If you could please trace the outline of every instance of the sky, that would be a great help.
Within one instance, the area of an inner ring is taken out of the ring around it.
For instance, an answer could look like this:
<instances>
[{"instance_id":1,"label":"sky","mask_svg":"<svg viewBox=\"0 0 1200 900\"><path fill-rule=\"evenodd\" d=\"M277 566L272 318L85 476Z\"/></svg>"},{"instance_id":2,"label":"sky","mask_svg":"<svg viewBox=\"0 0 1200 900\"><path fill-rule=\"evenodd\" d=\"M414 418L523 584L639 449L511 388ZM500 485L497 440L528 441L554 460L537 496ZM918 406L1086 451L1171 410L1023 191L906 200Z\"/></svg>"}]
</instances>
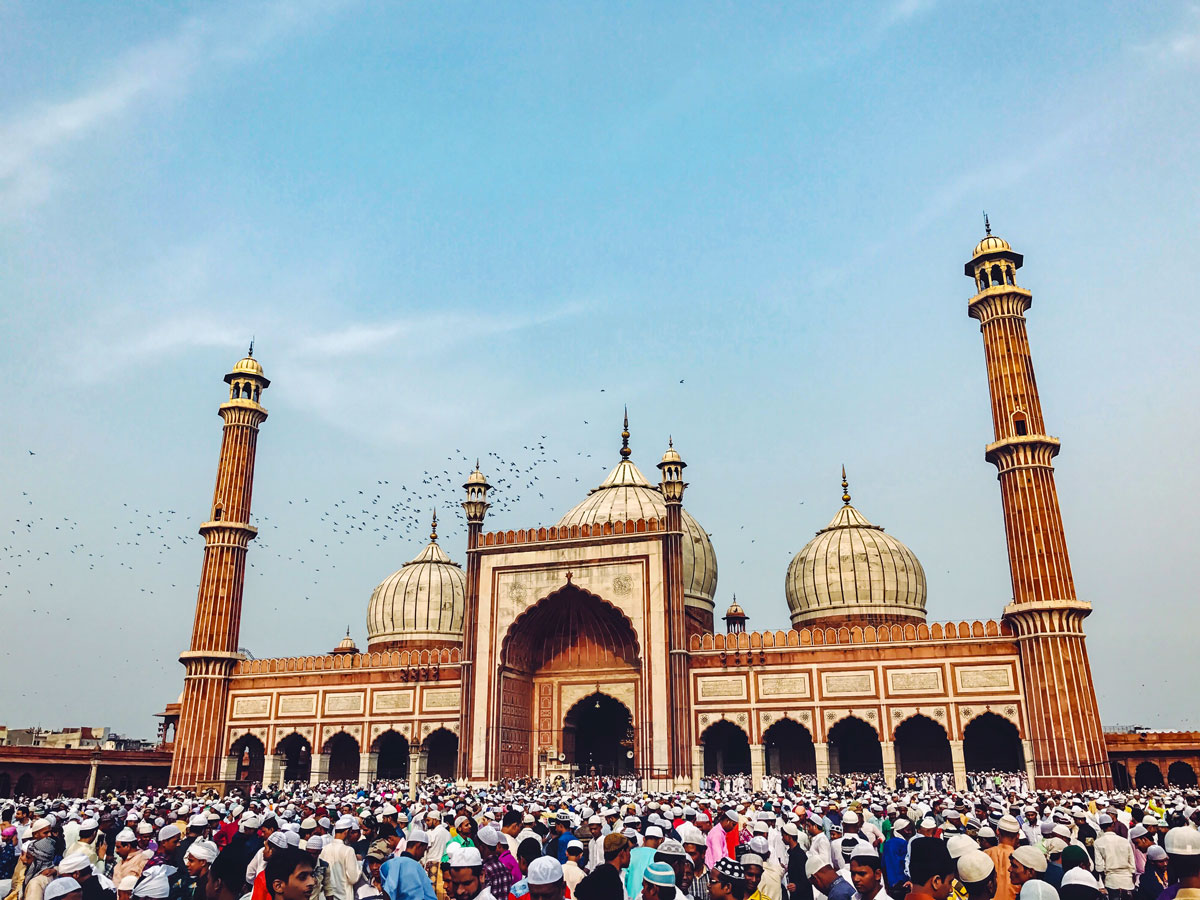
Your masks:
<instances>
[{"instance_id":1,"label":"sky","mask_svg":"<svg viewBox=\"0 0 1200 900\"><path fill-rule=\"evenodd\" d=\"M478 456L497 490L488 528L552 525L616 464L623 406L628 405L634 459L650 477L670 435L688 463L685 505L712 535L719 561L718 615L736 594L756 629L787 627L783 584L788 561L838 510L843 463L857 508L912 548L927 572L929 621L997 617L1011 596L999 492L982 450L992 435L982 348L962 268L983 232L982 212L1026 260L1019 279L1035 296L1028 325L1048 431L1062 439L1056 477L1078 593L1095 607L1086 629L1104 723L1200 728L1200 711L1179 694L1177 676L1193 657L1199 570L1197 234L1200 228L1200 4L899 2L778 4L251 2L0 4L0 347L4 427L0 431L0 676L4 725L99 725L145 737L180 690L203 548L196 531L213 495L225 374L251 342L271 381L260 438L241 644L257 657L326 652L348 629L362 647L371 589L423 547L434 506L444 549L464 561L460 484Z\"/></svg>"}]
</instances>

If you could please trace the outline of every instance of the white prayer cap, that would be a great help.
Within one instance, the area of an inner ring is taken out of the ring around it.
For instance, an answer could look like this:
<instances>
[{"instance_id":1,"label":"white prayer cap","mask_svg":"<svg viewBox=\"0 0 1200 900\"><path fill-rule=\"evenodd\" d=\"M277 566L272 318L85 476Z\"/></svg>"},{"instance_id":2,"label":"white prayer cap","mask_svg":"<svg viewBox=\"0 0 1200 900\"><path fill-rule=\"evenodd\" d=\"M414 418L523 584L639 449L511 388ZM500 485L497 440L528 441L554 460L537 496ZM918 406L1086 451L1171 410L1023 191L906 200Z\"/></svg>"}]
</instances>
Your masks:
<instances>
[{"instance_id":1,"label":"white prayer cap","mask_svg":"<svg viewBox=\"0 0 1200 900\"><path fill-rule=\"evenodd\" d=\"M1025 883L1021 888L1018 895L1025 900L1059 900L1059 895L1056 889L1050 883L1037 879L1033 879Z\"/></svg>"},{"instance_id":2,"label":"white prayer cap","mask_svg":"<svg viewBox=\"0 0 1200 900\"><path fill-rule=\"evenodd\" d=\"M1098 818L1098 823L1102 826L1109 825L1113 824L1113 820L1111 816L1106 813L1101 813Z\"/></svg>"},{"instance_id":3,"label":"white prayer cap","mask_svg":"<svg viewBox=\"0 0 1200 900\"><path fill-rule=\"evenodd\" d=\"M527 880L530 885L544 885L555 884L564 878L562 866L555 857L542 856L532 861L528 867Z\"/></svg>"},{"instance_id":4,"label":"white prayer cap","mask_svg":"<svg viewBox=\"0 0 1200 900\"><path fill-rule=\"evenodd\" d=\"M458 847L451 855L449 861L450 868L473 868L482 866L482 859L478 849L474 847Z\"/></svg>"},{"instance_id":5,"label":"white prayer cap","mask_svg":"<svg viewBox=\"0 0 1200 900\"><path fill-rule=\"evenodd\" d=\"M51 822L46 818L38 818L31 824L30 829L31 833L35 833L41 830L51 827Z\"/></svg>"},{"instance_id":6,"label":"white prayer cap","mask_svg":"<svg viewBox=\"0 0 1200 900\"><path fill-rule=\"evenodd\" d=\"M853 849L851 859L866 858L879 859L879 852L871 843L864 841L858 841L856 845Z\"/></svg>"},{"instance_id":7,"label":"white prayer cap","mask_svg":"<svg viewBox=\"0 0 1200 900\"><path fill-rule=\"evenodd\" d=\"M662 838L664 835L662 828L657 825L651 825L646 830L645 837L650 838Z\"/></svg>"},{"instance_id":8,"label":"white prayer cap","mask_svg":"<svg viewBox=\"0 0 1200 900\"><path fill-rule=\"evenodd\" d=\"M334 832L341 831L346 831L356 828L358 823L353 817L347 815L339 818L333 828Z\"/></svg>"},{"instance_id":9,"label":"white prayer cap","mask_svg":"<svg viewBox=\"0 0 1200 900\"><path fill-rule=\"evenodd\" d=\"M996 831L989 826L981 826L977 831L977 835L979 838L992 839L997 837Z\"/></svg>"},{"instance_id":10,"label":"white prayer cap","mask_svg":"<svg viewBox=\"0 0 1200 900\"><path fill-rule=\"evenodd\" d=\"M136 885L139 878L135 875L125 875L117 886L117 889L121 891L131 891Z\"/></svg>"},{"instance_id":11,"label":"white prayer cap","mask_svg":"<svg viewBox=\"0 0 1200 900\"><path fill-rule=\"evenodd\" d=\"M1047 855L1051 856L1062 853L1068 843L1059 837L1051 837L1045 841L1044 845Z\"/></svg>"},{"instance_id":12,"label":"white prayer cap","mask_svg":"<svg viewBox=\"0 0 1200 900\"><path fill-rule=\"evenodd\" d=\"M189 818L188 823L189 828L205 828L208 824L208 820L206 814L200 813Z\"/></svg>"},{"instance_id":13,"label":"white prayer cap","mask_svg":"<svg viewBox=\"0 0 1200 900\"><path fill-rule=\"evenodd\" d=\"M43 894L44 900L57 900L70 894L82 890L82 886L76 879L68 877L59 877L50 882L44 890Z\"/></svg>"},{"instance_id":14,"label":"white prayer cap","mask_svg":"<svg viewBox=\"0 0 1200 900\"><path fill-rule=\"evenodd\" d=\"M1168 854L1174 856L1193 856L1200 855L1200 831L1190 827L1185 826L1169 829L1165 841L1165 848Z\"/></svg>"},{"instance_id":15,"label":"white prayer cap","mask_svg":"<svg viewBox=\"0 0 1200 900\"><path fill-rule=\"evenodd\" d=\"M739 861L742 866L755 865L762 867L764 863L763 857L756 853L751 852L743 854Z\"/></svg>"},{"instance_id":16,"label":"white prayer cap","mask_svg":"<svg viewBox=\"0 0 1200 900\"><path fill-rule=\"evenodd\" d=\"M1012 858L1022 865L1039 873L1043 873L1047 870L1048 864L1045 854L1041 851L1031 846L1025 845L1016 848L1012 854Z\"/></svg>"},{"instance_id":17,"label":"white prayer cap","mask_svg":"<svg viewBox=\"0 0 1200 900\"><path fill-rule=\"evenodd\" d=\"M985 881L995 870L994 862L989 855L976 848L967 850L957 859L957 869L959 878L966 884Z\"/></svg>"},{"instance_id":18,"label":"white prayer cap","mask_svg":"<svg viewBox=\"0 0 1200 900\"><path fill-rule=\"evenodd\" d=\"M99 822L93 818L89 818L81 822L80 827L80 831L89 831L98 829Z\"/></svg>"},{"instance_id":19,"label":"white prayer cap","mask_svg":"<svg viewBox=\"0 0 1200 900\"><path fill-rule=\"evenodd\" d=\"M300 828L303 830L309 830L316 829L318 824L315 818L308 816L303 819L300 823Z\"/></svg>"},{"instance_id":20,"label":"white prayer cap","mask_svg":"<svg viewBox=\"0 0 1200 900\"><path fill-rule=\"evenodd\" d=\"M115 842L128 843L134 843L136 840L136 836L132 830L126 827L119 831L115 838Z\"/></svg>"},{"instance_id":21,"label":"white prayer cap","mask_svg":"<svg viewBox=\"0 0 1200 900\"><path fill-rule=\"evenodd\" d=\"M582 842L577 839L570 839L567 844L567 851L576 850L582 851L584 848Z\"/></svg>"},{"instance_id":22,"label":"white prayer cap","mask_svg":"<svg viewBox=\"0 0 1200 900\"><path fill-rule=\"evenodd\" d=\"M387 816L390 815L397 815L399 811L391 802L384 804L381 810L381 815Z\"/></svg>"},{"instance_id":23,"label":"white prayer cap","mask_svg":"<svg viewBox=\"0 0 1200 900\"><path fill-rule=\"evenodd\" d=\"M133 890L133 896L151 898L155 900L162 900L170 895L169 877L177 870L173 867L161 865L149 869Z\"/></svg>"},{"instance_id":24,"label":"white prayer cap","mask_svg":"<svg viewBox=\"0 0 1200 900\"><path fill-rule=\"evenodd\" d=\"M159 831L158 839L159 843L181 836L181 830L176 826L171 824L163 826Z\"/></svg>"},{"instance_id":25,"label":"white prayer cap","mask_svg":"<svg viewBox=\"0 0 1200 900\"><path fill-rule=\"evenodd\" d=\"M1080 885L1091 888L1098 891L1100 886L1098 879L1083 866L1075 866L1064 874L1061 884L1062 887L1073 885Z\"/></svg>"},{"instance_id":26,"label":"white prayer cap","mask_svg":"<svg viewBox=\"0 0 1200 900\"><path fill-rule=\"evenodd\" d=\"M137 833L140 835L146 835L153 834L153 826L148 822L143 821L138 824L137 829Z\"/></svg>"},{"instance_id":27,"label":"white prayer cap","mask_svg":"<svg viewBox=\"0 0 1200 900\"><path fill-rule=\"evenodd\" d=\"M999 831L1003 831L1008 833L1019 834L1021 830L1020 825L1014 817L1010 815L1004 815L999 820L996 827Z\"/></svg>"},{"instance_id":28,"label":"white prayer cap","mask_svg":"<svg viewBox=\"0 0 1200 900\"><path fill-rule=\"evenodd\" d=\"M212 863L216 858L218 854L218 848L215 843L208 841L196 840L188 849L187 854L203 862Z\"/></svg>"},{"instance_id":29,"label":"white prayer cap","mask_svg":"<svg viewBox=\"0 0 1200 900\"><path fill-rule=\"evenodd\" d=\"M418 827L414 827L407 836L407 844L419 843L428 844L429 842L429 838L426 832L422 829Z\"/></svg>"},{"instance_id":30,"label":"white prayer cap","mask_svg":"<svg viewBox=\"0 0 1200 900\"><path fill-rule=\"evenodd\" d=\"M492 826L488 825L478 829L477 836L480 841L490 847L498 844L500 836L499 832Z\"/></svg>"},{"instance_id":31,"label":"white prayer cap","mask_svg":"<svg viewBox=\"0 0 1200 900\"><path fill-rule=\"evenodd\" d=\"M759 836L754 836L749 843L750 851L764 857L769 853L769 845L767 839Z\"/></svg>"},{"instance_id":32,"label":"white prayer cap","mask_svg":"<svg viewBox=\"0 0 1200 900\"><path fill-rule=\"evenodd\" d=\"M88 856L83 853L77 853L65 856L56 867L60 875L68 875L91 868L92 864Z\"/></svg>"},{"instance_id":33,"label":"white prayer cap","mask_svg":"<svg viewBox=\"0 0 1200 900\"><path fill-rule=\"evenodd\" d=\"M821 856L815 854L808 857L805 866L805 874L807 878L811 878L817 872L823 868L830 866L830 863L824 860Z\"/></svg>"},{"instance_id":34,"label":"white prayer cap","mask_svg":"<svg viewBox=\"0 0 1200 900\"><path fill-rule=\"evenodd\" d=\"M288 847L287 839L285 833L281 831L276 831L270 835L266 841L274 847L282 849Z\"/></svg>"},{"instance_id":35,"label":"white prayer cap","mask_svg":"<svg viewBox=\"0 0 1200 900\"><path fill-rule=\"evenodd\" d=\"M947 849L952 859L956 860L960 858L966 853L972 850L979 850L979 844L968 836L956 834L947 841Z\"/></svg>"},{"instance_id":36,"label":"white prayer cap","mask_svg":"<svg viewBox=\"0 0 1200 900\"><path fill-rule=\"evenodd\" d=\"M591 815L587 821L587 825L604 825L604 819L599 815Z\"/></svg>"},{"instance_id":37,"label":"white prayer cap","mask_svg":"<svg viewBox=\"0 0 1200 900\"><path fill-rule=\"evenodd\" d=\"M911 823L906 819L902 817L896 820L893 824L893 833L902 831L911 826Z\"/></svg>"},{"instance_id":38,"label":"white prayer cap","mask_svg":"<svg viewBox=\"0 0 1200 900\"><path fill-rule=\"evenodd\" d=\"M842 817L843 824L853 825L854 824L858 824L860 820L858 814L852 810L848 810Z\"/></svg>"}]
</instances>

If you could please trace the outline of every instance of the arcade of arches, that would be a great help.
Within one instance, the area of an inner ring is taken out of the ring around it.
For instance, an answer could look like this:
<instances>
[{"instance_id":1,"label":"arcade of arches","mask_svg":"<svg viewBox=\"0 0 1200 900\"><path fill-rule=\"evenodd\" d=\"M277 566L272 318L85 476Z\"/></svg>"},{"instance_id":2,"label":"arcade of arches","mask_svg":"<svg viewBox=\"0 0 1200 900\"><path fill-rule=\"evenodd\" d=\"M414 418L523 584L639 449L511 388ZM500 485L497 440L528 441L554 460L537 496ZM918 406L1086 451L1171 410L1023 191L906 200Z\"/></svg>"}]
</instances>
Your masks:
<instances>
[{"instance_id":1,"label":"arcade of arches","mask_svg":"<svg viewBox=\"0 0 1200 900\"><path fill-rule=\"evenodd\" d=\"M314 756L308 740L294 731L279 741L273 755L264 758L262 743L251 735L243 735L231 746L228 764L229 777L244 781L259 781L266 784L295 782L401 780L432 775L454 778L458 752L458 736L445 728L437 728L416 748L412 747L405 735L390 729L377 736L366 753L362 752L355 736L339 731L327 739L319 754Z\"/></svg>"},{"instance_id":2,"label":"arcade of arches","mask_svg":"<svg viewBox=\"0 0 1200 900\"><path fill-rule=\"evenodd\" d=\"M815 775L862 773L883 773L890 782L900 773L935 772L1019 771L1025 767L1024 751L1017 727L998 715L986 712L970 722L957 749L940 723L922 714L913 715L896 725L892 742L881 742L874 727L859 717L847 716L830 725L827 744L815 744L808 728L788 716L773 722L763 733L761 746L751 746L745 731L729 720L716 721L701 734L703 769L705 775L753 774L755 758L760 753L761 771L769 775Z\"/></svg>"}]
</instances>

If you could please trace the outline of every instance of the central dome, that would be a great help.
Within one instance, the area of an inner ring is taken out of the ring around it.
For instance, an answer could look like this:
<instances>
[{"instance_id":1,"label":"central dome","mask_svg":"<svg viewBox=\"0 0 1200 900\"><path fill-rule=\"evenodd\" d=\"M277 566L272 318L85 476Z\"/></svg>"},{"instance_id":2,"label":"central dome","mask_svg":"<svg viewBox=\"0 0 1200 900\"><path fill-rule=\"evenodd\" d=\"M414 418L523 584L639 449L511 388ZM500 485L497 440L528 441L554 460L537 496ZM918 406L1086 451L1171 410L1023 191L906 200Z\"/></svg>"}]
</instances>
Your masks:
<instances>
[{"instance_id":1,"label":"central dome","mask_svg":"<svg viewBox=\"0 0 1200 900\"><path fill-rule=\"evenodd\" d=\"M430 541L423 551L378 585L371 596L367 612L368 650L415 649L462 644L465 607L465 576L461 566L453 562L437 543L435 515Z\"/></svg>"},{"instance_id":2,"label":"central dome","mask_svg":"<svg viewBox=\"0 0 1200 900\"><path fill-rule=\"evenodd\" d=\"M923 567L909 548L871 523L852 505L843 480L843 505L826 528L822 529L791 561L784 586L794 628L815 623L837 624L843 622L871 623L925 621L926 585Z\"/></svg>"},{"instance_id":3,"label":"central dome","mask_svg":"<svg viewBox=\"0 0 1200 900\"><path fill-rule=\"evenodd\" d=\"M626 433L626 446L622 448L622 458L599 486L590 491L588 496L564 515L558 523L558 527L582 526L666 516L666 503L658 486L652 485L629 458ZM708 534L684 508L682 512L683 538L682 545L685 604L703 613L710 629L717 579L717 563L714 549Z\"/></svg>"}]
</instances>

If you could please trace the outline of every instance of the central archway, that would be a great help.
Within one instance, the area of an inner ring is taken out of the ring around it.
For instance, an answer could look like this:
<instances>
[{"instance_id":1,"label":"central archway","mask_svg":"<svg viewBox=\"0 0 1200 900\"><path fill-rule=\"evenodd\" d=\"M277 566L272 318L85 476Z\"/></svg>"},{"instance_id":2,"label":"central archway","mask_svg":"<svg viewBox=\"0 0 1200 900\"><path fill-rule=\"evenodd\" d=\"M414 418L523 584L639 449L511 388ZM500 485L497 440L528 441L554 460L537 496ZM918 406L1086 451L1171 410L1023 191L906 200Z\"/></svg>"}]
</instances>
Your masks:
<instances>
[{"instance_id":1,"label":"central archway","mask_svg":"<svg viewBox=\"0 0 1200 900\"><path fill-rule=\"evenodd\" d=\"M771 725L763 735L763 742L766 753L766 774L779 775L816 774L815 746L810 732L802 725L792 719L784 718Z\"/></svg>"},{"instance_id":2,"label":"central archway","mask_svg":"<svg viewBox=\"0 0 1200 900\"><path fill-rule=\"evenodd\" d=\"M950 773L953 769L950 743L944 727L925 715L915 715L903 721L895 730L894 739L898 770L902 773Z\"/></svg>"},{"instance_id":3,"label":"central archway","mask_svg":"<svg viewBox=\"0 0 1200 900\"><path fill-rule=\"evenodd\" d=\"M389 729L378 736L372 748L377 755L377 766L376 777L381 780L403 779L407 777L409 765L409 744L407 738L394 730Z\"/></svg>"},{"instance_id":4,"label":"central archway","mask_svg":"<svg viewBox=\"0 0 1200 900\"><path fill-rule=\"evenodd\" d=\"M324 753L328 755L328 780L333 781L348 781L357 780L359 775L360 756L358 743L353 737L345 732L338 732L327 741L324 748Z\"/></svg>"},{"instance_id":5,"label":"central archway","mask_svg":"<svg viewBox=\"0 0 1200 900\"><path fill-rule=\"evenodd\" d=\"M621 775L633 773L634 737L632 715L626 706L608 695L596 692L576 702L566 714L563 727L562 748L569 764L574 765L579 775Z\"/></svg>"},{"instance_id":6,"label":"central archway","mask_svg":"<svg viewBox=\"0 0 1200 900\"><path fill-rule=\"evenodd\" d=\"M458 736L445 727L440 727L431 732L424 741L424 748L427 752L427 775L451 779L455 777L458 753Z\"/></svg>"},{"instance_id":7,"label":"central archway","mask_svg":"<svg viewBox=\"0 0 1200 900\"><path fill-rule=\"evenodd\" d=\"M500 778L532 776L533 747L538 738L533 699L536 681L551 696L557 696L559 685L565 680L581 676L602 684L614 675L627 682L640 675L640 645L631 620L619 609L598 596L569 583L538 601L514 620L502 643L497 677L500 697L497 772ZM571 750L576 756L586 750L595 761L585 763L584 772L593 764L611 766L610 771L617 771L621 761L614 756L610 740L602 748L588 749L577 734L591 717L577 715L570 721L576 744ZM629 709L622 707L629 722L626 727L614 712L610 726L621 728L618 739L636 741L637 723ZM543 747L547 740L559 738L541 724Z\"/></svg>"},{"instance_id":8,"label":"central archway","mask_svg":"<svg viewBox=\"0 0 1200 900\"><path fill-rule=\"evenodd\" d=\"M751 773L751 762L749 742L744 730L728 720L717 720L700 735L703 748L704 775L730 775Z\"/></svg>"},{"instance_id":9,"label":"central archway","mask_svg":"<svg viewBox=\"0 0 1200 900\"><path fill-rule=\"evenodd\" d=\"M311 749L306 739L296 732L292 732L278 743L276 750L276 754L284 758L284 771L283 778L284 782L308 781L311 773Z\"/></svg>"},{"instance_id":10,"label":"central archway","mask_svg":"<svg viewBox=\"0 0 1200 900\"><path fill-rule=\"evenodd\" d=\"M261 782L264 774L264 761L265 751L261 740L253 735L247 733L235 741L230 750L230 756L236 758L237 764L235 777L239 781Z\"/></svg>"},{"instance_id":11,"label":"central archway","mask_svg":"<svg viewBox=\"0 0 1200 900\"><path fill-rule=\"evenodd\" d=\"M966 770L972 772L994 771L1015 772L1023 771L1025 765L1024 754L1018 729L1011 721L993 712L986 712L969 721L963 732L963 747Z\"/></svg>"},{"instance_id":12,"label":"central archway","mask_svg":"<svg viewBox=\"0 0 1200 900\"><path fill-rule=\"evenodd\" d=\"M831 771L841 774L862 774L883 772L882 748L878 734L873 727L863 720L852 716L847 716L836 723L828 734L829 755Z\"/></svg>"}]
</instances>

